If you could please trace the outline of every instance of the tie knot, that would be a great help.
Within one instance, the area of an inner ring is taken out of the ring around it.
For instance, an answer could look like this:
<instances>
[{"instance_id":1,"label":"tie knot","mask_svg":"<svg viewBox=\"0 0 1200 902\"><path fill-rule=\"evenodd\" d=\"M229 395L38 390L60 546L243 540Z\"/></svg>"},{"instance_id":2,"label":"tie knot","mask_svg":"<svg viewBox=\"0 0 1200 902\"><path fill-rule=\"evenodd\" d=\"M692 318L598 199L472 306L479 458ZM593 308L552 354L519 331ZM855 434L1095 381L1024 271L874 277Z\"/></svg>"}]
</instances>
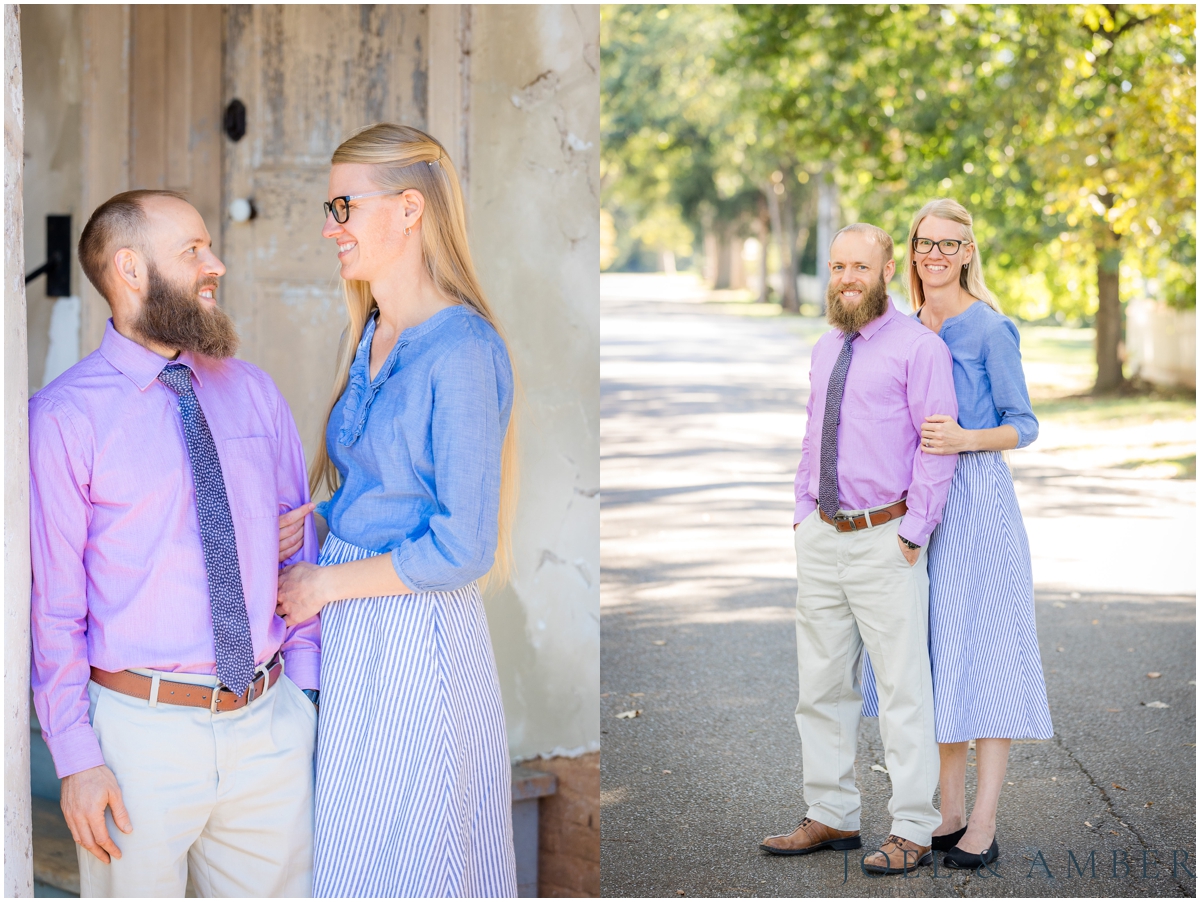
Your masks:
<instances>
[{"instance_id":1,"label":"tie knot","mask_svg":"<svg viewBox=\"0 0 1200 902\"><path fill-rule=\"evenodd\" d=\"M853 331L845 334L845 343L849 344L861 334L857 331Z\"/></svg>"},{"instance_id":2,"label":"tie knot","mask_svg":"<svg viewBox=\"0 0 1200 902\"><path fill-rule=\"evenodd\" d=\"M191 372L187 365L172 363L164 367L158 376L159 380L180 395L192 392L191 377Z\"/></svg>"}]
</instances>

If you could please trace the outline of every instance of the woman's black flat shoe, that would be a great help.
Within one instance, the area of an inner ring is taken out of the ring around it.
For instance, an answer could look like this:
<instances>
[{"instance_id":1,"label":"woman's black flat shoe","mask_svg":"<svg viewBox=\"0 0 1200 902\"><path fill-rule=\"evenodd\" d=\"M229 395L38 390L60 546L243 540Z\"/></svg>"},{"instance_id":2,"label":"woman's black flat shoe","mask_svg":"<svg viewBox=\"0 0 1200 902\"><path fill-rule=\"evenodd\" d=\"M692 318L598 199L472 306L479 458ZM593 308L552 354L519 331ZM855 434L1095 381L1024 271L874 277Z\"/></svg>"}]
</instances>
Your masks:
<instances>
[{"instance_id":1,"label":"woman's black flat shoe","mask_svg":"<svg viewBox=\"0 0 1200 902\"><path fill-rule=\"evenodd\" d=\"M955 832L939 836L933 836L931 840L931 846L933 851L938 852L947 852L953 848L966 832L967 828L966 826Z\"/></svg>"},{"instance_id":2,"label":"woman's black flat shoe","mask_svg":"<svg viewBox=\"0 0 1200 902\"><path fill-rule=\"evenodd\" d=\"M994 839L986 852L980 853L969 853L955 846L945 853L944 864L947 868L956 869L976 870L995 861L999 855L998 842Z\"/></svg>"}]
</instances>

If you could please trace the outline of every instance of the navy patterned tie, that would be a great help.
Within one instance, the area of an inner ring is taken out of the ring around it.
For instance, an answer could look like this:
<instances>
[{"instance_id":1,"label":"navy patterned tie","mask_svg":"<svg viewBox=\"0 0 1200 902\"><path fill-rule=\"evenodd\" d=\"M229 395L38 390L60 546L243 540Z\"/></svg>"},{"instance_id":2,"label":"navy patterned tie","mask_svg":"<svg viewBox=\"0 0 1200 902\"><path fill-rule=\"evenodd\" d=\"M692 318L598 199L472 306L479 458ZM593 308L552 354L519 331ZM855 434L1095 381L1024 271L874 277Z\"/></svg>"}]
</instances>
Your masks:
<instances>
[{"instance_id":1,"label":"navy patterned tie","mask_svg":"<svg viewBox=\"0 0 1200 902\"><path fill-rule=\"evenodd\" d=\"M190 368L181 364L168 364L157 378L176 393L194 479L196 501L209 590L214 639L217 675L221 682L239 696L243 695L253 678L255 670L252 640L241 579L235 534L223 476L213 437L192 385Z\"/></svg>"},{"instance_id":2,"label":"navy patterned tie","mask_svg":"<svg viewBox=\"0 0 1200 902\"><path fill-rule=\"evenodd\" d=\"M821 511L832 520L839 508L837 465L837 434L840 417L840 410L844 388L852 353L852 342L860 333L852 332L845 335L844 343L830 375L827 391L821 445L819 491L818 502Z\"/></svg>"}]
</instances>

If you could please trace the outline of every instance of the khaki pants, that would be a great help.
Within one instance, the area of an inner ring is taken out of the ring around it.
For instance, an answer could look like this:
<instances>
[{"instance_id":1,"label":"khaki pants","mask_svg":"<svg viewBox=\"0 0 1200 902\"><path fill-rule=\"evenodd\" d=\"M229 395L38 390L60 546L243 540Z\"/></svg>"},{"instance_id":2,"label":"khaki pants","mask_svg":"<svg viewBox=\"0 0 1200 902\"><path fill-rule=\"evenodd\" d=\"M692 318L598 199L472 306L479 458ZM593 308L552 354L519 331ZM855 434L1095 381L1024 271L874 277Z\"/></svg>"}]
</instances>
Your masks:
<instances>
[{"instance_id":1,"label":"khaki pants","mask_svg":"<svg viewBox=\"0 0 1200 902\"><path fill-rule=\"evenodd\" d=\"M839 533L814 512L795 529L798 577L797 638L800 695L796 715L802 743L804 793L809 818L839 830L859 830L861 806L854 770L861 699L858 675L864 645L871 657L877 681L881 732L893 793L888 807L893 819L890 832L925 846L942 819L932 802L939 775L939 757L935 741L931 673L928 652L928 577L925 547L913 567L905 560L896 538L901 519L855 532Z\"/></svg>"},{"instance_id":2,"label":"khaki pants","mask_svg":"<svg viewBox=\"0 0 1200 902\"><path fill-rule=\"evenodd\" d=\"M311 895L315 708L298 687L285 676L263 696L237 711L214 715L207 709L162 704L156 705L88 683L90 714L106 763L116 776L134 831L127 835L116 829L110 811L106 811L107 828L123 855L106 865L78 846L82 897L183 897L189 872L200 897L306 897Z\"/></svg>"}]
</instances>

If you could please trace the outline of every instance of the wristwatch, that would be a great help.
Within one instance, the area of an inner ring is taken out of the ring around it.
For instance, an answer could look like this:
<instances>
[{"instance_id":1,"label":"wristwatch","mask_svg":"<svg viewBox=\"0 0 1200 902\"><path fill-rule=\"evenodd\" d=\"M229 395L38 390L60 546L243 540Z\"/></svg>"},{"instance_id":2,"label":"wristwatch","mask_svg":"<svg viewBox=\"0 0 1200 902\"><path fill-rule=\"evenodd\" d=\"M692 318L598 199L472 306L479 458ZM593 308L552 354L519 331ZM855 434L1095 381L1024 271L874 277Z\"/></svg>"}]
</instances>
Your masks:
<instances>
[{"instance_id":1,"label":"wristwatch","mask_svg":"<svg viewBox=\"0 0 1200 902\"><path fill-rule=\"evenodd\" d=\"M303 689L302 691L315 706L319 706L319 690L315 689Z\"/></svg>"},{"instance_id":2,"label":"wristwatch","mask_svg":"<svg viewBox=\"0 0 1200 902\"><path fill-rule=\"evenodd\" d=\"M921 546L901 536L898 536L899 540L906 546L910 549L915 550L919 549Z\"/></svg>"}]
</instances>

